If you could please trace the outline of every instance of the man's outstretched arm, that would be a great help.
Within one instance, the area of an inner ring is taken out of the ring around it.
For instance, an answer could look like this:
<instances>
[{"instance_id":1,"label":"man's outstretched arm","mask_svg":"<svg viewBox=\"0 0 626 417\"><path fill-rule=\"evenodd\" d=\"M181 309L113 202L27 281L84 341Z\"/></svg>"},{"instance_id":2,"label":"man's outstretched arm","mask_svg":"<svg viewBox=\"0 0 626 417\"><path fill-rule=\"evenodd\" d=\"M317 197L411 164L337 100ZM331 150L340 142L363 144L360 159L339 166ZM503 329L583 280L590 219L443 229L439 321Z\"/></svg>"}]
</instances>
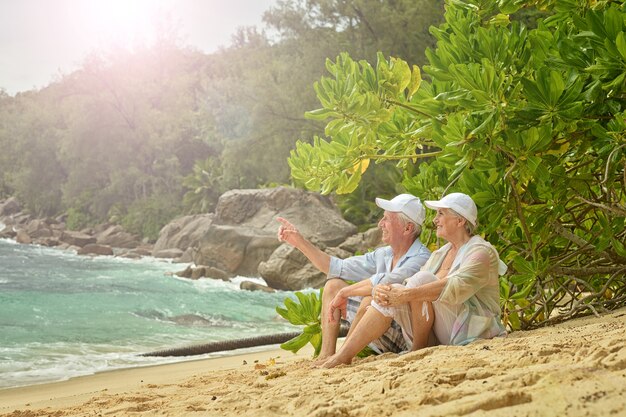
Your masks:
<instances>
[{"instance_id":1,"label":"man's outstretched arm","mask_svg":"<svg viewBox=\"0 0 626 417\"><path fill-rule=\"evenodd\" d=\"M303 237L297 228L287 220L281 217L276 218L281 224L278 231L278 239L293 246L299 250L308 258L311 263L323 273L328 274L330 265L330 256L315 246L309 241Z\"/></svg>"}]
</instances>

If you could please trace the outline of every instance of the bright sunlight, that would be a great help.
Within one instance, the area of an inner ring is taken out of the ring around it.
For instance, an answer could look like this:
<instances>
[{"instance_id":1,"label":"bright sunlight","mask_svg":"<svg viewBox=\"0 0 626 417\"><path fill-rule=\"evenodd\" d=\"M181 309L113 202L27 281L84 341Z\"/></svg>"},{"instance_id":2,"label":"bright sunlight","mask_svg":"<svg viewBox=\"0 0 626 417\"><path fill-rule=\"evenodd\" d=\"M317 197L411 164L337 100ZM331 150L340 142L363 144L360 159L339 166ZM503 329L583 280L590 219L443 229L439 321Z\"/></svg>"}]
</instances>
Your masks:
<instances>
[{"instance_id":1,"label":"bright sunlight","mask_svg":"<svg viewBox=\"0 0 626 417\"><path fill-rule=\"evenodd\" d=\"M80 32L100 45L114 45L131 48L144 44L151 44L156 39L159 22L166 16L173 5L173 1L159 0L107 0L99 1L82 2L75 4L76 9L71 12L79 21L76 22L79 27Z\"/></svg>"}]
</instances>

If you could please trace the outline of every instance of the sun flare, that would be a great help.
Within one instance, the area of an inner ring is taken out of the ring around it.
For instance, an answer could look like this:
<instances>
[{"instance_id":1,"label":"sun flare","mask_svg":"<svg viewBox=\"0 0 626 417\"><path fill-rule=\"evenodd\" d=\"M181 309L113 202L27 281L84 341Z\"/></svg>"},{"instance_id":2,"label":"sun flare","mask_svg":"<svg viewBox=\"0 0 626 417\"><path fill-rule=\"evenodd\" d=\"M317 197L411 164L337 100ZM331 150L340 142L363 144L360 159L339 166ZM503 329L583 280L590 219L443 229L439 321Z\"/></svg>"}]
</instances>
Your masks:
<instances>
[{"instance_id":1,"label":"sun flare","mask_svg":"<svg viewBox=\"0 0 626 417\"><path fill-rule=\"evenodd\" d=\"M157 38L158 22L167 13L169 2L152 0L111 0L99 1L79 2L72 14L76 14L77 23L82 27L81 32L99 46L110 45L116 45L131 48L139 45L152 43Z\"/></svg>"}]
</instances>

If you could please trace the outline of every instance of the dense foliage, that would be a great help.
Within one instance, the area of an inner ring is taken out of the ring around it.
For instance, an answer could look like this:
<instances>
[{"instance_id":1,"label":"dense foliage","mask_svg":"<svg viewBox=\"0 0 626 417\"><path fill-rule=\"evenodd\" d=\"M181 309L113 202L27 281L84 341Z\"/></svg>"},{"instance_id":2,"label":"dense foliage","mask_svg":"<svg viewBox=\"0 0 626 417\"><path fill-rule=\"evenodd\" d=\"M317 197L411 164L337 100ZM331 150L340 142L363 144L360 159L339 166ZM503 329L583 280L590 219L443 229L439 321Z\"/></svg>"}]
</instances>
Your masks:
<instances>
[{"instance_id":1,"label":"dense foliage","mask_svg":"<svg viewBox=\"0 0 626 417\"><path fill-rule=\"evenodd\" d=\"M354 191L373 162L393 161L406 170L402 186L425 199L436 199L454 190L470 194L479 206L480 233L498 247L505 262L510 266L508 274L500 280L505 322L514 330L549 323L582 314L601 311L626 304L626 96L626 7L622 1L552 0L447 0L444 24L431 28L438 44L427 52L428 63L421 68L402 59L379 54L375 66L344 53L326 65L329 74L314 85L322 108L307 113L312 120L328 120L324 138L298 143L289 161L293 177L314 191L348 193ZM543 14L532 30L520 21L511 21L510 13Z\"/></svg>"},{"instance_id":2,"label":"dense foliage","mask_svg":"<svg viewBox=\"0 0 626 417\"><path fill-rule=\"evenodd\" d=\"M129 230L154 239L162 225L178 214L213 211L219 195L231 188L251 188L290 181L287 159L297 137L310 137L323 131L323 123L304 118L304 112L317 103L311 84L324 73L324 60L345 51L356 57L372 59L379 50L422 64L426 47L433 44L427 28L442 19L442 0L398 0L382 4L377 0L282 0L265 13L265 30L243 27L233 37L233 45L209 55L181 46L171 27L153 47L131 51L114 50L87 57L78 71L63 76L45 88L11 97L0 91L0 198L16 195L35 216L67 215L67 225L75 229L110 220L122 224ZM371 207L352 196L353 221L371 221Z\"/></svg>"}]
</instances>

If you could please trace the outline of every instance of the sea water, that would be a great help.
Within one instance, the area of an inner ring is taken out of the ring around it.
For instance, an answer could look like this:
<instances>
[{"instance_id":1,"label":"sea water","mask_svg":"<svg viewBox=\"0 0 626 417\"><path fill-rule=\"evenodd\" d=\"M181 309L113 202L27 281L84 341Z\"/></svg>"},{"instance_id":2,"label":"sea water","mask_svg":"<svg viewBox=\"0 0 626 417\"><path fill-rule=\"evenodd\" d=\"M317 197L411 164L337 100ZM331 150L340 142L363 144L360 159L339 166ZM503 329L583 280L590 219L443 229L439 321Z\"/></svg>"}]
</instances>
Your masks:
<instances>
[{"instance_id":1,"label":"sea water","mask_svg":"<svg viewBox=\"0 0 626 417\"><path fill-rule=\"evenodd\" d=\"M286 292L266 293L239 290L239 282L247 278L239 277L230 282L210 279L190 280L178 278L167 273L183 269L187 265L174 264L150 258L133 260L111 257L94 257L78 256L73 252L33 245L21 245L10 240L0 239L0 388L20 386L61 380L100 371L184 360L180 358L140 357L141 353L181 346L284 332L292 332L297 329L277 315L275 307L294 294ZM204 356L224 356L219 353Z\"/></svg>"}]
</instances>

